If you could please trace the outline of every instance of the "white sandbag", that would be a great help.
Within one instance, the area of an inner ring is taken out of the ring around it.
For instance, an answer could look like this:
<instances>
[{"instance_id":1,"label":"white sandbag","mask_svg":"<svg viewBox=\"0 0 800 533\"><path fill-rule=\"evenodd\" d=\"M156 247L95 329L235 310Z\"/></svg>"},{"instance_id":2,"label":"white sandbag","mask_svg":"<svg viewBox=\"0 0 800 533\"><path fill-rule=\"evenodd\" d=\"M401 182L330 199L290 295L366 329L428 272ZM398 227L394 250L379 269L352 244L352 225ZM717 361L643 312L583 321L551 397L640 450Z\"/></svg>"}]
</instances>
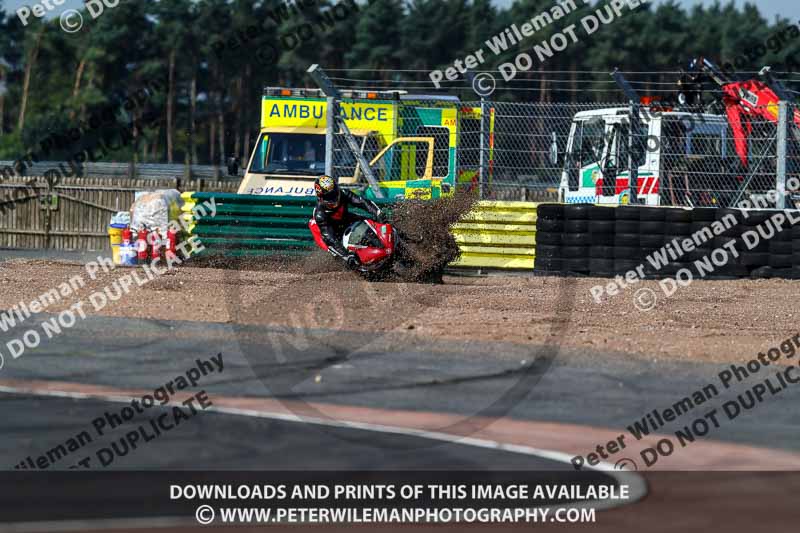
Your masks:
<instances>
[{"instance_id":1,"label":"white sandbag","mask_svg":"<svg viewBox=\"0 0 800 533\"><path fill-rule=\"evenodd\" d=\"M158 228L165 231L170 221L177 220L184 202L179 191L172 189L149 192L139 195L131 208L131 228L136 231L143 225L149 229Z\"/></svg>"}]
</instances>

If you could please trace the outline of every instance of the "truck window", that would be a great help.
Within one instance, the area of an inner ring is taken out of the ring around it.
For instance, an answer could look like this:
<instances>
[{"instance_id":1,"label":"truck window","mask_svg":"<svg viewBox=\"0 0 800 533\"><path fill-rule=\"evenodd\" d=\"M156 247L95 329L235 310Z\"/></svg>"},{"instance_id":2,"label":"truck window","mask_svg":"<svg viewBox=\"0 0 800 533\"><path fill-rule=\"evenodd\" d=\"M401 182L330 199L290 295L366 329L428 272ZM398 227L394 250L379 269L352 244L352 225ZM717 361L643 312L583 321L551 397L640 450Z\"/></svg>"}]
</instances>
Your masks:
<instances>
[{"instance_id":1,"label":"truck window","mask_svg":"<svg viewBox=\"0 0 800 533\"><path fill-rule=\"evenodd\" d=\"M605 130L605 122L600 116L586 121L582 121L579 125L576 138L578 145L581 166L583 167L594 164L601 164L606 141Z\"/></svg>"},{"instance_id":2,"label":"truck window","mask_svg":"<svg viewBox=\"0 0 800 533\"><path fill-rule=\"evenodd\" d=\"M449 142L450 133L447 128L441 127L420 126L415 134L419 137L429 137L434 140L433 169L432 174L434 178L445 178L449 173L449 161L450 157ZM424 170L424 162L423 164L423 172Z\"/></svg>"},{"instance_id":3,"label":"truck window","mask_svg":"<svg viewBox=\"0 0 800 533\"><path fill-rule=\"evenodd\" d=\"M616 168L618 171L628 168L629 158L629 126L626 124L615 124L613 128L613 146L609 157L608 166Z\"/></svg>"}]
</instances>

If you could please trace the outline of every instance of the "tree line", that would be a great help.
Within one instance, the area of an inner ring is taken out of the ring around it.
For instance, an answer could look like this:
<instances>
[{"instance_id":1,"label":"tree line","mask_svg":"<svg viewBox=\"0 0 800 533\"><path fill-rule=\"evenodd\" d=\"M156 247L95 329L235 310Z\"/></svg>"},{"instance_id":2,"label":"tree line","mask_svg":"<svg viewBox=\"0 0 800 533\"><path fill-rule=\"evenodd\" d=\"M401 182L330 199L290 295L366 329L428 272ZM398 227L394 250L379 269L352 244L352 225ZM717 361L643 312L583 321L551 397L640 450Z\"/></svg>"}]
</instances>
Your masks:
<instances>
[{"instance_id":1,"label":"tree line","mask_svg":"<svg viewBox=\"0 0 800 533\"><path fill-rule=\"evenodd\" d=\"M118 121L132 126L132 141L102 156L107 161L207 164L223 164L226 155L240 155L246 160L259 129L261 92L265 86L312 87L306 71L311 63L320 63L341 86L403 89L434 93L428 75L431 70L444 68L482 47L494 35L554 6L554 0L518 0L503 10L488 0L131 0L106 9L96 20L83 11L84 27L73 33L62 30L59 19L30 18L24 26L14 12L6 13L0 24L0 73L5 89L0 91L0 159L24 160L41 152L45 142L48 160L66 160L88 143L97 144L107 124L93 128L88 122L101 109L114 108ZM616 21L594 37L581 40L515 80L515 90L499 91L496 98L536 102L609 100L616 95L605 74L616 67L628 72L663 72L645 79L643 89L658 90L678 78L674 73L695 56L705 56L740 71L756 70L767 64L778 64L793 72L800 44L797 22L783 18L767 21L755 5L717 4L685 10L673 1L655 6L646 4ZM593 7L585 6L537 33L535 40L544 40L567 24L576 23ZM450 89L472 100L463 81ZM148 98L125 104L146 87ZM536 43L522 43L510 56Z\"/></svg>"}]
</instances>

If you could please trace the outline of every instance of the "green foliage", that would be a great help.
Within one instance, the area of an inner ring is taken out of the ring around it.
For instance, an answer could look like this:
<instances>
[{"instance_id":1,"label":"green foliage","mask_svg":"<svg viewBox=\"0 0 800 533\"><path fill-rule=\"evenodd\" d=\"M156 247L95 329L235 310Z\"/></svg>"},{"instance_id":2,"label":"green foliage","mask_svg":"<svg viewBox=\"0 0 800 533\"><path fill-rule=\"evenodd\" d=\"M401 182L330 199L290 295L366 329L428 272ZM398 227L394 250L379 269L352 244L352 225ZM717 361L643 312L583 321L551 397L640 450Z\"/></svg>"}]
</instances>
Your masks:
<instances>
[{"instance_id":1,"label":"green foliage","mask_svg":"<svg viewBox=\"0 0 800 533\"><path fill-rule=\"evenodd\" d=\"M752 3L738 9L733 3L698 6L687 11L675 2L647 5L614 21L589 38L580 28L581 18L599 7L576 0L579 10L534 35L499 58L489 53L485 42L511 24L520 25L553 5L553 0L518 0L504 10L490 0L155 0L147 2L122 2L95 20L84 12L84 29L71 35L60 29L58 19L36 19L24 28L12 12L0 21L0 73L8 86L0 106L0 157L14 159L38 147L47 136L78 126L103 106L121 107L128 97L155 80L159 86L135 106L116 115L123 124L150 112L161 118L136 131L144 137L136 154L148 161L166 161L170 57L175 57L172 142L175 162L184 161L187 151L197 151L197 163L217 162L257 137L261 91L264 86L310 86L306 70L311 63L320 63L344 86L360 85L351 79L368 79L389 88L394 81L415 82L421 93L432 91L427 72L445 67L482 48L489 59L479 70L489 70L538 44L569 24L576 24L580 41L541 64L541 70L611 72L616 66L623 70L670 72L651 81L666 84L675 80L674 72L700 54L721 64L731 61L738 71L755 70L766 64L787 64L800 68L800 32L791 20L766 21ZM577 85L580 74L560 74L560 84L533 70L519 78L525 91L503 93L499 98L566 100L602 99L616 90L605 75L593 85ZM124 148L106 158L120 160L133 156L131 148ZM96 142L97 130L70 151ZM26 72L30 77L29 89L23 89Z\"/></svg>"}]
</instances>

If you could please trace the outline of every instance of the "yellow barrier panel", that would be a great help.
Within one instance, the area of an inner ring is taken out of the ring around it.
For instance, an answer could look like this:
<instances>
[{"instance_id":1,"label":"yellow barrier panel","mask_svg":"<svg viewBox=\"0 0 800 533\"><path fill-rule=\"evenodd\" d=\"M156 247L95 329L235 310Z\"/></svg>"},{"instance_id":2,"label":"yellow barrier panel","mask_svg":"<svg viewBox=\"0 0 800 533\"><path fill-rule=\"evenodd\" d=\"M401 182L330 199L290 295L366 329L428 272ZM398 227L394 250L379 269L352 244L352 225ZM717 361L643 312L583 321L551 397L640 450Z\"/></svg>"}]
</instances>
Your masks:
<instances>
[{"instance_id":1,"label":"yellow barrier panel","mask_svg":"<svg viewBox=\"0 0 800 533\"><path fill-rule=\"evenodd\" d=\"M533 269L535 257L535 243L537 212L538 203L526 202L502 202L482 201L458 224L453 227L453 234L461 250L461 257L451 266L462 267L478 267L504 269Z\"/></svg>"}]
</instances>

